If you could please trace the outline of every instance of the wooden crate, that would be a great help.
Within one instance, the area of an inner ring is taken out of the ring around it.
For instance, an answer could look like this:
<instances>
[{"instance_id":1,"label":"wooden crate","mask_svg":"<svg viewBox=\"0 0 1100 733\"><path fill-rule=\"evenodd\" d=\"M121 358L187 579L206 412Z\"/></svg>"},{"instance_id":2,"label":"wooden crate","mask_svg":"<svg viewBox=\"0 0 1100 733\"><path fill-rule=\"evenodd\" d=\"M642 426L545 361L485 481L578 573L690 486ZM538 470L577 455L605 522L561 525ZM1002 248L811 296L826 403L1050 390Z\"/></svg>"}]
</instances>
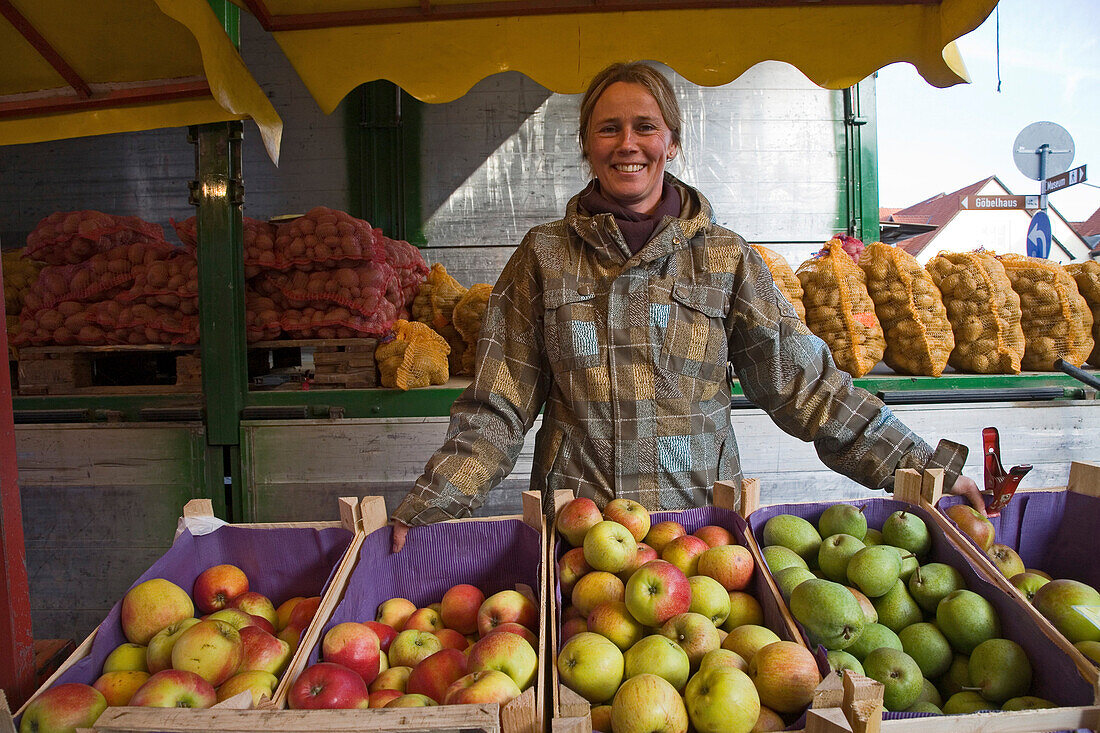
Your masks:
<instances>
[{"instance_id":1,"label":"wooden crate","mask_svg":"<svg viewBox=\"0 0 1100 733\"><path fill-rule=\"evenodd\" d=\"M1086 657L1067 639L1029 602L1019 592L997 568L979 547L959 530L957 526L938 506L943 487L926 476L917 491L916 479L910 476L905 479L910 487L910 493L919 493L912 501L920 504L929 512L944 535L967 556L970 561L983 572L988 579L1018 601L1020 606L1035 622L1044 635L1058 639L1085 679L1095 683L1100 675L1100 669L1095 662ZM1045 492L1071 492L1092 497L1100 497L1100 465L1081 462L1072 462L1066 486L1026 489L1019 490L1016 496L1023 498L1031 494L1039 494ZM1095 537L1089 539L1095 545Z\"/></svg>"},{"instance_id":2,"label":"wooden crate","mask_svg":"<svg viewBox=\"0 0 1100 733\"><path fill-rule=\"evenodd\" d=\"M70 346L24 347L19 350L18 373L18 394L23 395L57 395L114 394L138 391L145 393L170 393L199 391L201 387L201 371L200 360L195 346L148 345L144 346Z\"/></svg>"},{"instance_id":3,"label":"wooden crate","mask_svg":"<svg viewBox=\"0 0 1100 733\"><path fill-rule=\"evenodd\" d=\"M373 338L351 339L309 339L264 341L250 344L250 378L260 378L274 370L297 369L303 378L308 378L312 385L321 388L369 388L378 386L378 375L374 358L374 354L378 341Z\"/></svg>"},{"instance_id":4,"label":"wooden crate","mask_svg":"<svg viewBox=\"0 0 1100 733\"><path fill-rule=\"evenodd\" d=\"M329 595L341 588L352 568L355 555L362 542L364 521L375 522L378 516L385 516L384 504L379 498L369 497L361 502L353 497L340 499L341 522L301 522L225 525L229 527L251 530L294 529L327 530L341 527L352 533L348 546L342 550L339 560L331 570L331 581L322 596L321 607ZM63 664L51 675L15 714L20 716L32 700L54 684L73 667L94 653L103 657L111 650L95 643L100 628L88 635ZM197 499L188 502L183 509L183 522L185 526L189 523L216 525L220 520L214 519L211 500ZM105 717L105 721L114 719L118 711L135 711L134 720L145 721L147 715L165 714L164 710L139 708L107 708L113 715ZM251 707L251 700L243 693L217 706L222 713L243 707ZM98 669L85 670L85 679L73 680L91 684L98 675ZM302 636L308 634L319 621L316 616ZM138 726L132 730L168 730L164 727L145 728ZM211 730L201 724L196 724L188 730ZM130 728L110 727L102 730L131 730ZM195 711L176 711L183 717ZM0 719L0 731L4 721ZM252 713L256 711L238 711Z\"/></svg>"},{"instance_id":5,"label":"wooden crate","mask_svg":"<svg viewBox=\"0 0 1100 733\"><path fill-rule=\"evenodd\" d=\"M551 577L547 595L552 605L550 616L550 648L548 658L552 665L550 671L552 720L550 729L555 733L592 733L591 708L590 703L560 682L556 666L556 654L559 647L560 611L556 593L557 585L556 560L559 554L557 537L549 544ZM757 594L771 596L775 601L770 625L780 638L809 646L786 606L763 560L760 549L750 531L744 533L745 544L752 554L757 571L753 574ZM759 480L746 478L739 487L728 482L716 482L713 488L714 507L736 512L743 518L755 510L759 502ZM555 497L558 509L573 496L566 490ZM693 510L687 510L680 512L660 512L666 519Z\"/></svg>"}]
</instances>

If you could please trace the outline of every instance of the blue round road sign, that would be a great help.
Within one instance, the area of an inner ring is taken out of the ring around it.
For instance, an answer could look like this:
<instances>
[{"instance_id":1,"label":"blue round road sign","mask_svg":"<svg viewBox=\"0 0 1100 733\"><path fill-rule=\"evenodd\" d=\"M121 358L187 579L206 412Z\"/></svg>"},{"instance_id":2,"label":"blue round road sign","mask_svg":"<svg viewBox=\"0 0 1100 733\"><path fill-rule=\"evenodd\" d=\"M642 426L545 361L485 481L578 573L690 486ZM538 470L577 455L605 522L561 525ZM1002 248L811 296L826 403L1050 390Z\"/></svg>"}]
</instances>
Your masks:
<instances>
[{"instance_id":1,"label":"blue round road sign","mask_svg":"<svg viewBox=\"0 0 1100 733\"><path fill-rule=\"evenodd\" d=\"M1051 225L1049 217L1045 211L1038 211L1033 216L1028 230L1026 251L1028 256L1032 257L1047 258L1051 247Z\"/></svg>"}]
</instances>

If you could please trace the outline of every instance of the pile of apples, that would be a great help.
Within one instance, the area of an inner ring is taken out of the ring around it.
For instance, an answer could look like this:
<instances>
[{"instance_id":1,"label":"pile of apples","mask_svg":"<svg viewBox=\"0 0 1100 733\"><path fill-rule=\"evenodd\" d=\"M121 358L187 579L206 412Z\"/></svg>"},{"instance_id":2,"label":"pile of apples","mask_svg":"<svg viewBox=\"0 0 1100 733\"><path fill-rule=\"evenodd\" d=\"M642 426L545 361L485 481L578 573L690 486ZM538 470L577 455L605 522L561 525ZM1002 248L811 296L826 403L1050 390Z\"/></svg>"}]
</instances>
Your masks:
<instances>
[{"instance_id":1,"label":"pile of apples","mask_svg":"<svg viewBox=\"0 0 1100 733\"><path fill-rule=\"evenodd\" d=\"M538 608L532 600L516 590L505 590L487 597L475 585L458 584L445 591L441 601L419 609L408 599L397 597L380 603L374 621L337 623L325 632L321 646L321 661L304 669L289 689L288 704L294 709L394 708L455 704L509 703L536 682L538 666L537 644Z\"/></svg>"},{"instance_id":2,"label":"pile of apples","mask_svg":"<svg viewBox=\"0 0 1100 733\"><path fill-rule=\"evenodd\" d=\"M1001 636L1001 622L995 609L984 597L967 589L962 575L948 563L926 562L933 542L929 530L920 516L904 510L892 513L879 529L869 528L861 507L850 504L833 504L820 515L816 528L809 520L785 513L771 517L761 532L763 556L794 617L803 625L813 644L825 646L833 670L849 669L884 684L884 707L890 711L959 714L987 710L1019 710L1054 706L1052 702L1029 695L1033 668L1022 646Z\"/></svg>"},{"instance_id":3,"label":"pile of apples","mask_svg":"<svg viewBox=\"0 0 1100 733\"><path fill-rule=\"evenodd\" d=\"M1074 609L1080 606L1100 608L1100 592L1088 584L1071 579L1056 579L1040 569L1028 568L1018 553L1011 547L995 542L995 527L989 519L967 505L959 504L948 507L945 511L963 533L972 539L986 554L995 566L1024 597L1088 658L1100 665L1100 626Z\"/></svg>"},{"instance_id":4,"label":"pile of apples","mask_svg":"<svg viewBox=\"0 0 1100 733\"><path fill-rule=\"evenodd\" d=\"M593 730L617 733L641 733L655 730L740 733L785 729L784 715L797 715L805 708L821 678L815 658L803 645L782 640L764 625L763 611L757 599L746 591L755 569L750 550L734 543L730 531L711 524L688 534L682 524L671 520L652 524L648 511L638 502L620 498L609 502L602 513L592 500L578 497L564 506L555 521L558 532L572 546L558 561L558 578L563 601L561 635L563 643L556 661L561 682L592 703Z\"/></svg>"},{"instance_id":5,"label":"pile of apples","mask_svg":"<svg viewBox=\"0 0 1100 733\"><path fill-rule=\"evenodd\" d=\"M129 590L122 600L120 622L127 640L109 653L94 684L66 683L46 690L29 704L21 720L20 731L66 730L90 726L107 706L132 706L206 708L243 692L251 693L253 706L270 697L318 606L321 596L290 598L276 607L270 598L249 589L249 579L239 567L224 563L207 568L197 576L190 595L174 582L161 578L148 579Z\"/></svg>"}]
</instances>

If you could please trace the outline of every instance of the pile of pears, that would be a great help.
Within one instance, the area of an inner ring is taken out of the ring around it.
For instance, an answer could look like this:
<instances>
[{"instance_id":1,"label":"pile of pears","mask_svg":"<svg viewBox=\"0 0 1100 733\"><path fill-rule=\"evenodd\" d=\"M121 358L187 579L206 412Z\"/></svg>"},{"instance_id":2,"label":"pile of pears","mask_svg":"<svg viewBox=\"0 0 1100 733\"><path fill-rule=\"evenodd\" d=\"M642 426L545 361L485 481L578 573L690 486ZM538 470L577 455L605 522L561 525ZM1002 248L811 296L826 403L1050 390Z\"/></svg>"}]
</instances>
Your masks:
<instances>
[{"instance_id":1,"label":"pile of pears","mask_svg":"<svg viewBox=\"0 0 1100 733\"><path fill-rule=\"evenodd\" d=\"M933 539L922 517L903 509L890 515L879 529L869 528L861 507L840 502L827 507L815 524L792 514L776 514L765 523L761 536L763 556L794 618L804 626L811 644L825 647L832 670L850 670L884 683L884 706L887 711L962 714L985 710L1015 710L1055 707L1052 702L1030 695L1033 669L1025 651L1016 642L1001 637L1001 624L996 610L984 597L967 589L962 575L951 565L928 561Z\"/></svg>"}]
</instances>

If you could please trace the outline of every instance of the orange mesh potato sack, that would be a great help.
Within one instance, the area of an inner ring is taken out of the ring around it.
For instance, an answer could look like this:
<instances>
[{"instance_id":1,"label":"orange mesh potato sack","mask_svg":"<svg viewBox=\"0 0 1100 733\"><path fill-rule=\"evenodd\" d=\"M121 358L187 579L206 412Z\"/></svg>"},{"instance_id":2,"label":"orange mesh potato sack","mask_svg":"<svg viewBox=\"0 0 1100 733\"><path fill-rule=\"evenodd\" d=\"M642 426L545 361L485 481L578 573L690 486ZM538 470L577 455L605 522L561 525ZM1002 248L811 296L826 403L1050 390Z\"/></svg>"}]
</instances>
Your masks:
<instances>
[{"instance_id":1,"label":"orange mesh potato sack","mask_svg":"<svg viewBox=\"0 0 1100 733\"><path fill-rule=\"evenodd\" d=\"M1020 323L1020 299L1013 289L1002 264L990 251L977 251L966 253L941 252L925 266L941 294L952 328L955 344L948 361L950 365L962 371L987 374L1019 373L1024 352L1024 335Z\"/></svg>"},{"instance_id":2,"label":"orange mesh potato sack","mask_svg":"<svg viewBox=\"0 0 1100 733\"><path fill-rule=\"evenodd\" d=\"M806 319L805 307L802 301L803 295L803 288L797 276L785 259L769 248L753 244L752 246L762 257L772 276L776 286L791 303L801 320L805 323Z\"/></svg>"},{"instance_id":3,"label":"orange mesh potato sack","mask_svg":"<svg viewBox=\"0 0 1100 733\"><path fill-rule=\"evenodd\" d=\"M1064 268L1046 259L1007 254L999 258L1004 266L1013 289L1020 297L1022 330L1024 334L1025 348L1021 364L1023 369L1050 371L1055 369L1054 362L1058 357L1076 366L1084 364L1094 347L1092 333L1093 318L1087 302L1079 293L1075 280Z\"/></svg>"},{"instance_id":4,"label":"orange mesh potato sack","mask_svg":"<svg viewBox=\"0 0 1100 733\"><path fill-rule=\"evenodd\" d=\"M894 371L912 375L940 376L954 347L954 338L942 298L931 277L912 255L900 248L876 242L865 247L858 264L867 276L867 288L875 305L875 310L884 332L886 347L883 359Z\"/></svg>"},{"instance_id":5,"label":"orange mesh potato sack","mask_svg":"<svg viewBox=\"0 0 1100 733\"><path fill-rule=\"evenodd\" d=\"M382 387L396 387L403 390L445 383L449 377L447 356L450 348L444 339L425 324L398 319L394 324L393 338L380 344L375 351L375 358Z\"/></svg>"},{"instance_id":6,"label":"orange mesh potato sack","mask_svg":"<svg viewBox=\"0 0 1100 733\"><path fill-rule=\"evenodd\" d=\"M829 241L819 255L800 265L796 273L803 288L803 300L806 310L806 323L810 330L828 345L838 366L856 377L864 376L880 361L885 350L884 336L865 283L865 275L845 250L839 238Z\"/></svg>"},{"instance_id":7,"label":"orange mesh potato sack","mask_svg":"<svg viewBox=\"0 0 1100 733\"><path fill-rule=\"evenodd\" d=\"M489 284L480 283L472 286L455 305L453 312L453 326L462 337L465 346L461 361L462 370L460 373L467 376L472 376L474 372L474 360L476 355L477 343L481 330L486 310L493 286Z\"/></svg>"},{"instance_id":8,"label":"orange mesh potato sack","mask_svg":"<svg viewBox=\"0 0 1100 733\"><path fill-rule=\"evenodd\" d=\"M1094 341L1094 347L1087 361L1092 366L1100 367L1100 262L1092 259L1086 262L1074 263L1064 267L1072 275L1078 287L1079 292L1089 305L1093 317L1092 334Z\"/></svg>"}]
</instances>

